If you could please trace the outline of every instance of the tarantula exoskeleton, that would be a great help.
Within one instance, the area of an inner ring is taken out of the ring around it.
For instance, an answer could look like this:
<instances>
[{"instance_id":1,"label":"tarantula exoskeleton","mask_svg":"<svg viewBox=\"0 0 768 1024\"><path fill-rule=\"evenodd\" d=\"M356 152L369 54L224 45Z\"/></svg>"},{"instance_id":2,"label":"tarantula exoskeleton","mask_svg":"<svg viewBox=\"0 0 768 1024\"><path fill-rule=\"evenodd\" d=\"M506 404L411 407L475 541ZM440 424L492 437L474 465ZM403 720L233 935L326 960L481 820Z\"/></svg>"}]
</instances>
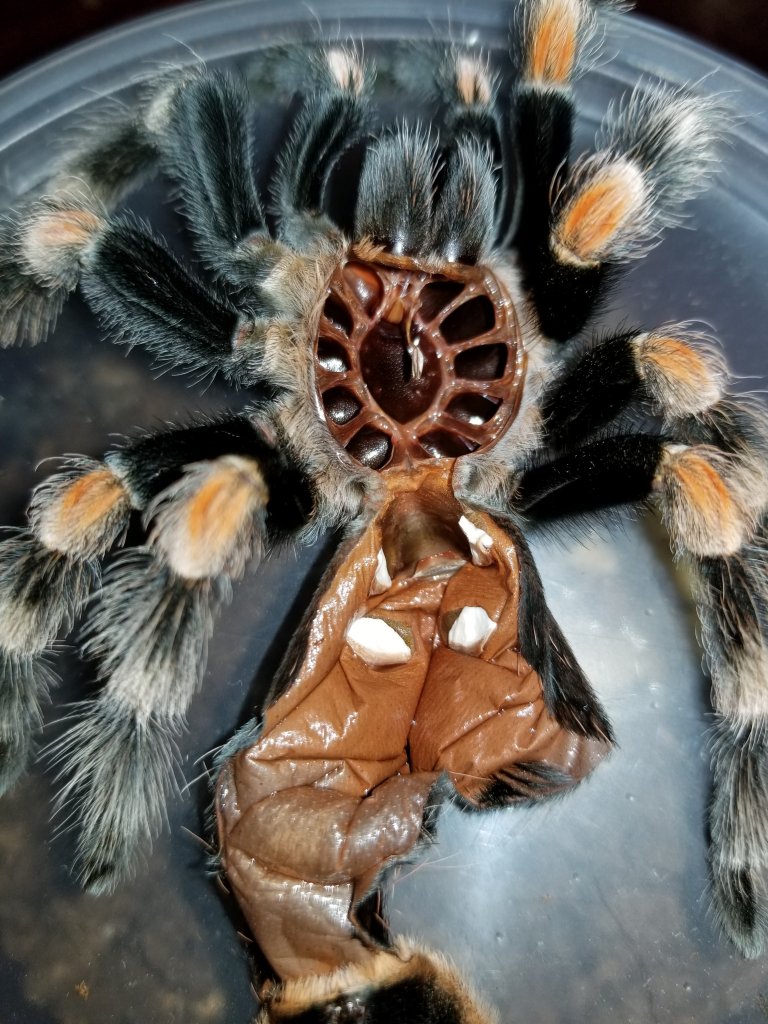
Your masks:
<instances>
[{"instance_id":1,"label":"tarantula exoskeleton","mask_svg":"<svg viewBox=\"0 0 768 1024\"><path fill-rule=\"evenodd\" d=\"M2 343L42 339L76 284L117 341L147 347L164 364L205 376L218 373L239 390L232 415L129 438L99 461L74 457L35 490L26 528L0 544L0 784L10 786L27 763L48 682L44 653L71 625L93 590L84 646L101 665L103 684L52 750L66 777L61 798L80 826L79 869L83 884L96 892L114 887L162 821L177 733L200 678L213 619L235 580L270 546L337 528L340 544L262 710L217 756L216 806L220 861L268 965L260 1021L470 1023L494 1018L441 957L390 936L378 910L383 876L428 837L442 799L476 810L541 800L575 786L612 747L611 726L549 610L525 538L526 527L650 500L661 510L676 555L690 564L713 682L716 728L711 834L714 899L722 925L745 955L761 952L768 924L768 763L765 745L767 432L759 408L726 396L727 373L717 353L683 325L624 330L601 339L577 339L624 262L643 254L715 167L721 110L686 91L638 90L609 114L593 154L569 163L573 111L570 81L596 33L601 5L584 0L527 0L518 21L519 74L506 97L483 55L468 46L410 53L393 71L443 105L439 130L375 124L372 67L343 45L281 56L303 80L304 101L281 152L266 209L253 182L247 86L228 75L194 67L151 80L138 107L83 139L39 194L8 217L0 259ZM110 210L155 165L172 177L209 280L195 278L141 222ZM365 151L349 230L331 221L326 202L331 180L354 145ZM147 542L112 555L101 583L101 560L120 545L138 514Z\"/></svg>"}]
</instances>

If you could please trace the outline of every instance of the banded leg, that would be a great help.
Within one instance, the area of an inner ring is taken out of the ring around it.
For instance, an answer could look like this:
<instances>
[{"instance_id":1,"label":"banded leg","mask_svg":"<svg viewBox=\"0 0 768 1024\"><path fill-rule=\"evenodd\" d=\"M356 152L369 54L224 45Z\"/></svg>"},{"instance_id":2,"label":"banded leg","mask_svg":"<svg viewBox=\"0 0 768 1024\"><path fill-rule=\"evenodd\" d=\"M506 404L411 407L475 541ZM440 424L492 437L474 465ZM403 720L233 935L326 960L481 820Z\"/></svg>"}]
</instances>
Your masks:
<instances>
[{"instance_id":1,"label":"banded leg","mask_svg":"<svg viewBox=\"0 0 768 1024\"><path fill-rule=\"evenodd\" d=\"M0 543L0 702L5 710L0 738L0 790L8 789L24 770L33 749L33 737L40 720L40 706L52 677L44 659L56 637L68 633L90 591L100 583L100 559L124 538L133 510L144 511L156 496L175 484L183 467L200 460L234 456L256 459L265 467L272 496L266 506L267 530L272 537L290 536L307 517L312 501L300 471L274 455L246 417L240 417L141 437L108 454L103 463L84 458L72 459L35 489L29 511L29 528L12 533Z\"/></svg>"},{"instance_id":2,"label":"banded leg","mask_svg":"<svg viewBox=\"0 0 768 1024\"><path fill-rule=\"evenodd\" d=\"M768 484L765 463L768 433L760 433L761 421L737 405L738 415L730 419L733 429L720 449L708 444L685 445L658 438L627 435L587 443L575 451L522 473L515 501L518 508L534 520L551 519L572 513L589 512L620 502L653 498L667 527L675 555L688 561L694 577L694 593L702 626L702 639L712 678L717 723L713 751L715 786L710 815L711 851L714 903L722 927L745 956L757 956L765 947L768 931L768 756L765 743L765 725L768 714L768 630L766 580L768 576L767 516ZM718 405L712 415L713 433L726 434L725 402Z\"/></svg>"},{"instance_id":3,"label":"banded leg","mask_svg":"<svg viewBox=\"0 0 768 1024\"><path fill-rule=\"evenodd\" d=\"M335 46L314 54L309 63L309 85L314 90L306 99L279 157L273 188L274 207L278 220L278 237L294 249L301 251L319 235L333 234L334 227L326 214L327 191L332 173L342 155L363 136L369 116L368 96L373 82L373 70L364 64L354 49Z\"/></svg>"},{"instance_id":4,"label":"banded leg","mask_svg":"<svg viewBox=\"0 0 768 1024\"><path fill-rule=\"evenodd\" d=\"M523 163L525 198L518 242L544 334L563 342L581 329L619 265L647 251L664 228L679 222L683 204L704 188L716 164L717 143L724 118L716 103L683 90L636 90L609 113L597 138L598 152L568 164L573 111L570 83L578 67L579 54L595 36L595 6L585 0L539 0L525 8L525 74L517 96L517 131Z\"/></svg>"},{"instance_id":5,"label":"banded leg","mask_svg":"<svg viewBox=\"0 0 768 1024\"><path fill-rule=\"evenodd\" d=\"M42 199L28 210L20 227L21 250L25 267L35 279L56 289L71 290L79 279L89 303L118 341L145 346L164 364L206 376L220 371L231 377L241 373L258 378L259 320L240 314L224 295L194 278L146 228L126 215L109 220L104 209L75 193L61 193L55 198Z\"/></svg>"},{"instance_id":6,"label":"banded leg","mask_svg":"<svg viewBox=\"0 0 768 1024\"><path fill-rule=\"evenodd\" d=\"M572 444L585 438L631 407L649 412L674 429L680 429L684 422L686 438L718 444L718 440L705 437L704 423L709 422L725 396L728 374L724 361L714 344L684 324L670 324L653 331L627 331L585 343L570 353L554 380L545 388L541 401L546 443L556 446ZM728 444L724 435L719 444Z\"/></svg>"},{"instance_id":7,"label":"banded leg","mask_svg":"<svg viewBox=\"0 0 768 1024\"><path fill-rule=\"evenodd\" d=\"M572 82L579 72L579 56L595 36L596 18L592 3L587 0L531 0L523 5L519 16L522 56L522 77L514 94L513 134L516 140L521 166L523 200L515 242L534 281L541 273L550 225L551 192L558 175L567 169L571 148L574 113Z\"/></svg>"},{"instance_id":8,"label":"banded leg","mask_svg":"<svg viewBox=\"0 0 768 1024\"><path fill-rule=\"evenodd\" d=\"M111 210L124 195L154 171L159 159L154 135L147 124L147 105L141 101L137 109L111 106L82 127L82 136L62 159L50 178L33 194L25 196L18 210L6 215L0 231L0 347L27 341L32 344L42 341L53 327L68 295L76 286L77 274L70 271L59 276L46 273L39 274L26 258L28 223L41 195L45 195L54 206L75 196L75 204L69 203L76 215L64 234L58 233L54 246L60 248L67 238L70 243L87 227L89 210Z\"/></svg>"},{"instance_id":9,"label":"banded leg","mask_svg":"<svg viewBox=\"0 0 768 1024\"><path fill-rule=\"evenodd\" d=\"M664 228L680 223L683 205L705 187L717 163L716 154L722 116L715 103L683 90L658 89L645 92L637 89L607 116L597 140L598 152L580 158L560 180L554 200L546 249L541 253L532 282L542 328L559 341L575 333L587 319L605 276L627 261L646 253Z\"/></svg>"},{"instance_id":10,"label":"banded leg","mask_svg":"<svg viewBox=\"0 0 768 1024\"><path fill-rule=\"evenodd\" d=\"M160 163L176 181L187 217L204 258L239 290L247 280L249 309L258 310L266 303L254 280L269 267L271 251L268 241L259 235L265 225L250 166L251 139L246 116L247 95L243 84L223 74L188 69L154 80L144 91L135 109L122 108L83 127L83 138L63 160L44 187L45 201L29 198L3 227L0 257L0 344L42 340L53 325L67 296L77 283L78 271L75 255L93 231L93 217L101 218ZM70 219L56 222L43 214L69 209ZM64 249L73 259L61 261Z\"/></svg>"},{"instance_id":11,"label":"banded leg","mask_svg":"<svg viewBox=\"0 0 768 1024\"><path fill-rule=\"evenodd\" d=\"M41 657L58 633L68 628L92 586L98 582L100 556L124 537L131 510L143 510L153 525L149 547L120 555L106 576L88 632L87 649L100 656L109 679L100 697L78 708L79 721L53 750L72 774L61 800L83 794L82 875L94 887L108 888L114 880L107 865L125 871L131 845L140 843L141 835L130 834L160 820L172 753L172 730L178 728L196 682L215 608L227 597L230 584L265 544L289 537L305 525L313 505L304 472L265 441L246 416L188 428L142 437L107 455L103 463L77 459L37 488L30 511L30 528L2 543L0 554L3 569L0 596L2 611L0 700L7 709L7 734L2 737L1 779L6 787L24 770L48 679Z\"/></svg>"},{"instance_id":12,"label":"banded leg","mask_svg":"<svg viewBox=\"0 0 768 1024\"><path fill-rule=\"evenodd\" d=\"M108 570L86 633L85 651L98 657L105 684L98 698L76 708L74 724L50 751L67 779L58 801L79 824L78 867L83 885L94 891L111 890L131 869L136 856L163 824L165 799L173 785L174 736L182 728L187 707L202 678L207 644L218 608L229 598L232 583L269 543L300 531L311 514L311 494L305 477L295 464L264 441L245 417L159 439L157 460L151 461L153 439L142 439L111 457L140 501L155 491L144 512L150 531L148 547L126 552ZM169 483L169 460L184 459L173 467L174 480ZM186 461L196 451L203 461Z\"/></svg>"},{"instance_id":13,"label":"banded leg","mask_svg":"<svg viewBox=\"0 0 768 1024\"><path fill-rule=\"evenodd\" d=\"M34 749L34 735L42 721L41 704L53 679L44 655L59 634L68 632L91 589L99 583L99 558L125 535L130 513L130 499L120 480L108 467L87 459L77 459L35 489L29 513L29 528L15 532L0 543L0 707L0 793L10 787L25 770Z\"/></svg>"},{"instance_id":14,"label":"banded leg","mask_svg":"<svg viewBox=\"0 0 768 1024\"><path fill-rule=\"evenodd\" d=\"M666 517L676 550L693 566L694 594L702 627L702 638L712 679L712 699L716 714L712 748L714 785L709 818L713 902L719 924L746 957L761 956L768 943L768 747L765 740L768 715L768 480L765 467L768 454L768 430L752 411L736 403L721 403L711 418L713 434L726 436L724 466L701 464L707 445L677 450L664 468L670 499Z\"/></svg>"},{"instance_id":15,"label":"banded leg","mask_svg":"<svg viewBox=\"0 0 768 1024\"><path fill-rule=\"evenodd\" d=\"M745 447L741 438L731 438L733 454L720 456L707 446L667 448L656 482L675 553L692 566L695 598L702 627L702 639L713 683L712 697L716 715L713 749L714 787L710 813L711 864L714 906L721 926L745 956L761 955L768 940L768 752L765 741L768 712L768 553L766 529L767 485L765 463L755 464L754 452Z\"/></svg>"}]
</instances>

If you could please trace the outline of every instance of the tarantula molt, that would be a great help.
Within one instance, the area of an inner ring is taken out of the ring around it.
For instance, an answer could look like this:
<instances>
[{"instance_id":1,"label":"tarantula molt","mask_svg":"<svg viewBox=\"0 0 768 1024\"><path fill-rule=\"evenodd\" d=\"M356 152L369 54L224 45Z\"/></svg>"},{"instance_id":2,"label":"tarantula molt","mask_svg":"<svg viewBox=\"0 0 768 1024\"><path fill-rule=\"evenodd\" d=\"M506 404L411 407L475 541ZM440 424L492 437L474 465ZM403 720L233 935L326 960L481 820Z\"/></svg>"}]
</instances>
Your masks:
<instances>
[{"instance_id":1,"label":"tarantula molt","mask_svg":"<svg viewBox=\"0 0 768 1024\"><path fill-rule=\"evenodd\" d=\"M34 490L26 528L7 533L0 548L0 784L10 788L28 763L49 682L46 654L84 613L84 650L98 663L101 687L75 707L65 730L47 751L61 771L60 805L77 831L77 872L86 889L111 892L160 828L174 775L174 744L201 678L208 638L236 580L269 549L335 531L336 547L260 710L214 756L217 861L262 955L259 1023L478 1024L498 1019L445 958L410 940L390 936L380 896L387 873L430 842L441 802L474 811L538 803L575 787L613 748L612 726L550 611L526 536L560 520L587 525L615 506L653 503L690 574L714 690L714 791L710 817L712 890L718 921L743 954L760 954L768 925L768 762L766 758L766 424L759 406L727 395L727 371L715 349L684 324L626 326L598 338L584 332L622 267L645 252L709 180L725 118L720 104L684 89L638 88L609 111L592 154L572 159L573 80L612 5L584 0L525 0L514 22L516 75L510 83L470 44L408 50L392 60L386 73L441 109L433 126L382 123L375 101L374 66L351 44L281 49L266 60L276 82L293 82L301 99L263 198L255 180L248 85L235 75L197 65L165 72L145 83L139 102L79 138L37 193L21 200L6 220L0 257L1 343L40 342L76 286L115 341L147 349L162 365L203 378L218 375L231 387L230 412L130 435L98 459L70 456ZM193 273L146 225L118 204L155 167L171 179L201 264ZM343 175L346 210L336 218L328 196Z\"/></svg>"}]
</instances>

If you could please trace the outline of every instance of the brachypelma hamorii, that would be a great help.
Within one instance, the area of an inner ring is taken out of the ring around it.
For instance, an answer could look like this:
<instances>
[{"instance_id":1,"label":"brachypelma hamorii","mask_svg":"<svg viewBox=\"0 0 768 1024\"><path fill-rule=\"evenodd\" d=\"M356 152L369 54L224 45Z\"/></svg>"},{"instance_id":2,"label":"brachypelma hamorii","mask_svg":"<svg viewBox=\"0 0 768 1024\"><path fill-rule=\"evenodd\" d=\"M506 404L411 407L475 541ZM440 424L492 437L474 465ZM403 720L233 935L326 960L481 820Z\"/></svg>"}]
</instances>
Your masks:
<instances>
[{"instance_id":1,"label":"brachypelma hamorii","mask_svg":"<svg viewBox=\"0 0 768 1024\"><path fill-rule=\"evenodd\" d=\"M629 328L590 338L588 323L622 267L648 250L710 177L724 116L718 105L685 90L638 89L609 113L592 155L571 160L572 77L598 33L603 7L580 0L539 0L518 13L518 77L509 89L478 50L460 45L402 56L393 73L442 108L433 126L376 122L373 66L348 45L279 53L280 79L303 79L304 100L279 155L266 199L254 184L247 89L238 78L199 67L166 73L145 86L140 104L74 146L42 190L10 214L0 272L3 343L41 340L76 284L115 340L146 347L166 367L224 379L237 389L230 414L133 436L98 460L71 458L35 490L27 529L10 535L2 545L3 773L7 785L24 769L49 677L44 653L71 625L88 597L84 649L98 660L103 683L50 751L64 773L60 801L77 823L79 876L94 891L111 889L159 827L173 775L173 743L201 674L211 624L234 583L269 547L335 529L340 543L257 719L242 727L216 758L220 861L267 963L262 1020L478 1021L492 1018L440 957L388 935L378 897L386 872L425 842L444 798L467 810L535 802L573 787L611 747L612 729L548 608L524 535L558 519L585 520L613 506L654 501L669 531L675 554L690 565L714 687L713 893L721 922L745 954L760 952L765 925L766 771L763 747L765 429L759 408L726 395L727 373L717 353L684 324ZM114 209L138 178L157 165L172 179L202 264L193 274L138 220ZM361 152L359 181L341 224L330 215L328 196L354 148ZM142 522L147 539L118 552L133 522Z\"/></svg>"}]
</instances>

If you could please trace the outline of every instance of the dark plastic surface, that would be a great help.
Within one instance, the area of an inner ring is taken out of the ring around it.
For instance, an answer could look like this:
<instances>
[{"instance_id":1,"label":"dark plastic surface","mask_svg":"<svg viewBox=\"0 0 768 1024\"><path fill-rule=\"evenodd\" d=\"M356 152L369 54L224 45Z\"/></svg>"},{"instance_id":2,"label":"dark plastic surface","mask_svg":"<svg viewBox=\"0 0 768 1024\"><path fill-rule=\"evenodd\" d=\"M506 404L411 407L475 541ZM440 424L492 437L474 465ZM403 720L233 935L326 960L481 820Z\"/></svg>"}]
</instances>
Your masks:
<instances>
[{"instance_id":1,"label":"dark plastic surface","mask_svg":"<svg viewBox=\"0 0 768 1024\"><path fill-rule=\"evenodd\" d=\"M468 818L447 809L437 844L424 863L399 871L390 906L393 926L452 953L509 1021L531 1024L758 1024L768 1019L768 961L744 962L718 934L707 910L704 817L708 790L707 693L685 581L672 572L665 539L652 520L642 520L613 538L536 542L536 551L552 607L612 715L621 748L577 794L549 807ZM223 740L269 681L302 603L302 578L319 573L321 550L275 559L245 581L215 634L204 689L194 705L182 744L187 792L170 809L170 831L156 843L145 869L110 899L82 895L68 873L73 838L55 834L48 819L54 782L40 767L0 805L0 1021L16 1024L235 1024L252 1018L255 1006L236 918L206 871L202 813L207 797L200 757ZM733 132L716 186L692 205L690 220L629 273L602 319L655 326L674 318L702 320L723 342L742 391L761 389L768 318L768 88L760 77L701 47L630 17L611 24L602 62L580 82L580 141L587 142L608 103L638 80L701 81L700 90L724 92L734 111ZM6 200L44 175L53 148L87 106L106 94L129 102L133 82L162 64L202 59L243 64L245 56L284 36L363 36L371 50L399 38L477 38L505 60L508 4L453 4L391 0L385 6L350 2L273 2L236 1L182 9L138 23L57 56L0 86L2 186ZM182 416L185 410L221 408L234 400L215 387L201 397L170 375L154 380L148 359L103 343L87 310L74 299L45 347L0 352L0 521L21 525L27 492L41 477L34 464L63 451L98 454L114 432ZM185 248L162 181L140 193L130 205ZM264 174L288 108L278 98L264 101L257 113L259 170ZM63 702L81 694L86 671L68 647L57 662L64 678L44 738L58 735Z\"/></svg>"}]
</instances>

